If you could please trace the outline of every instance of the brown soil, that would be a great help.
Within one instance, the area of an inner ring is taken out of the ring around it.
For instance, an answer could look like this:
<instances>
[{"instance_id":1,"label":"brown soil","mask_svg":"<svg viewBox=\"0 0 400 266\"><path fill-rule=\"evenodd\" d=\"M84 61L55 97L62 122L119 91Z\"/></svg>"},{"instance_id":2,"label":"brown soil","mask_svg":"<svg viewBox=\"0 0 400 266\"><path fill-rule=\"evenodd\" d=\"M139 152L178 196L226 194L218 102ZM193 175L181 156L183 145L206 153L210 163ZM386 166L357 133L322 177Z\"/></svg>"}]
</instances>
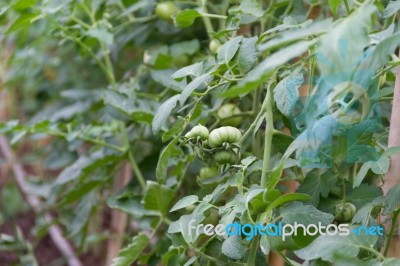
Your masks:
<instances>
[{"instance_id":1,"label":"brown soil","mask_svg":"<svg viewBox=\"0 0 400 266\"><path fill-rule=\"evenodd\" d=\"M28 211L23 213L18 214L16 218L12 220L9 220L4 223L0 225L0 234L5 234L14 235L14 229L16 225L20 228L23 234L25 239L30 241L32 244L34 241L34 237L32 234L32 230L35 225L35 216L32 211ZM62 258L60 253L49 236L46 236L37 243L35 243L34 250L35 257L39 265L42 266L51 265L52 262L58 262L53 265L61 266L66 264L62 262ZM0 251L0 265L4 266L19 265L19 260L17 255L13 252L6 252ZM102 259L90 253L79 256L83 265L88 266L98 266L102 265Z\"/></svg>"}]
</instances>

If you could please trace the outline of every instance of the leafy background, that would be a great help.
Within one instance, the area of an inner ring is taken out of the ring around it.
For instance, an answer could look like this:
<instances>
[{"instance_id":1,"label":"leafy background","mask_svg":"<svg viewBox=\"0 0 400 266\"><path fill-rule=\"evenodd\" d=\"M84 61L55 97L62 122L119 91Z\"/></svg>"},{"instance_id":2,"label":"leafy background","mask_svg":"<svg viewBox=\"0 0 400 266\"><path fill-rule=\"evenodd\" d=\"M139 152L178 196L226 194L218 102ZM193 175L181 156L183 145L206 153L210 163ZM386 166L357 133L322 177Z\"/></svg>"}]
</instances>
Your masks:
<instances>
[{"instance_id":1,"label":"leafy background","mask_svg":"<svg viewBox=\"0 0 400 266\"><path fill-rule=\"evenodd\" d=\"M398 185L384 196L381 188L382 178L389 169L390 157L399 152L399 148L388 148L387 142L398 56L399 43L398 20L400 1L312 0L227 1L172 1L173 5L178 8L171 19L162 19L155 14L157 1L113 0L73 1L15 0L0 3L1 43L0 57L2 160L0 185L1 263L28 265L75 265L56 251L47 252L55 247L48 236L56 225L83 265L266 265L269 257L271 265L396 265L400 263L389 251L399 211ZM193 218L197 223L264 222L341 223L335 217L336 205L351 202L358 210L349 222L353 226L382 224L388 226L385 237L348 236L293 237L284 242L272 237L255 238L250 242L238 237L196 237L188 232L188 222ZM220 166L217 173L205 180L198 176L202 167L216 167L213 152L204 148L201 142L187 142L182 136L195 125L202 124L212 131L227 120L218 116L219 107L230 102L239 107L240 126L243 135L238 144L240 148L236 164ZM222 45L215 54L209 48L210 40L217 40ZM22 180L17 178L16 167L23 168ZM13 152L5 152L11 144Z\"/></svg>"}]
</instances>

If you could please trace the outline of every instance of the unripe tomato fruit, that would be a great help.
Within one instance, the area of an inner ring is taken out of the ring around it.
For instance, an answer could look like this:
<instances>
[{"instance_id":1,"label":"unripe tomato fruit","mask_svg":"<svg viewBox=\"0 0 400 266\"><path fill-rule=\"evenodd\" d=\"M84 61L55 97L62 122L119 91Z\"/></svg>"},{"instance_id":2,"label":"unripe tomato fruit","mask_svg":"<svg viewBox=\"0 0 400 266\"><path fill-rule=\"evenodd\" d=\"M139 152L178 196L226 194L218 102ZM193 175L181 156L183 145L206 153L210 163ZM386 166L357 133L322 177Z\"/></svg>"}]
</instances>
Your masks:
<instances>
[{"instance_id":1,"label":"unripe tomato fruit","mask_svg":"<svg viewBox=\"0 0 400 266\"><path fill-rule=\"evenodd\" d=\"M208 145L212 148L219 147L223 145L223 143L234 143L238 141L242 136L242 134L240 130L234 127L228 126L224 126L226 127L222 127L214 129L209 135L208 140Z\"/></svg>"},{"instance_id":2,"label":"unripe tomato fruit","mask_svg":"<svg viewBox=\"0 0 400 266\"><path fill-rule=\"evenodd\" d=\"M231 126L236 127L240 125L242 121L242 117L238 116L239 117L234 117L227 119L223 119L230 117L234 115L237 115L241 113L241 111L236 105L231 103L229 103L222 105L218 110L217 115L222 121L219 123L224 126Z\"/></svg>"},{"instance_id":3,"label":"unripe tomato fruit","mask_svg":"<svg viewBox=\"0 0 400 266\"><path fill-rule=\"evenodd\" d=\"M335 218L336 221L341 222L349 222L354 216L356 212L356 208L352 203L348 202L344 203L340 203L336 205Z\"/></svg>"},{"instance_id":4,"label":"unripe tomato fruit","mask_svg":"<svg viewBox=\"0 0 400 266\"><path fill-rule=\"evenodd\" d=\"M159 18L170 21L172 20L172 16L176 14L179 10L172 2L163 2L165 3L160 3L156 5L155 12L156 14Z\"/></svg>"},{"instance_id":5,"label":"unripe tomato fruit","mask_svg":"<svg viewBox=\"0 0 400 266\"><path fill-rule=\"evenodd\" d=\"M335 185L336 186L331 187L329 193L340 198L343 194L343 187Z\"/></svg>"},{"instance_id":6,"label":"unripe tomato fruit","mask_svg":"<svg viewBox=\"0 0 400 266\"><path fill-rule=\"evenodd\" d=\"M232 164L236 162L237 158L236 154L234 152L227 150L221 150L223 151L219 151L214 154L214 158L217 163L217 164L221 165L226 164Z\"/></svg>"},{"instance_id":7,"label":"unripe tomato fruit","mask_svg":"<svg viewBox=\"0 0 400 266\"><path fill-rule=\"evenodd\" d=\"M206 179L216 177L218 174L218 169L215 167L202 167L200 170L199 175L200 179Z\"/></svg>"},{"instance_id":8,"label":"unripe tomato fruit","mask_svg":"<svg viewBox=\"0 0 400 266\"><path fill-rule=\"evenodd\" d=\"M189 57L187 55L183 54L178 56L177 56L173 58L173 62L175 65L182 66L186 66L189 62Z\"/></svg>"},{"instance_id":9,"label":"unripe tomato fruit","mask_svg":"<svg viewBox=\"0 0 400 266\"><path fill-rule=\"evenodd\" d=\"M218 40L214 39L212 39L209 44L209 47L210 51L214 54L216 54L221 46L221 44Z\"/></svg>"},{"instance_id":10,"label":"unripe tomato fruit","mask_svg":"<svg viewBox=\"0 0 400 266\"><path fill-rule=\"evenodd\" d=\"M185 135L186 138L195 138L200 137L198 138L204 141L207 140L209 136L209 132L207 128L206 127L201 125L198 125L194 127L187 133Z\"/></svg>"}]
</instances>

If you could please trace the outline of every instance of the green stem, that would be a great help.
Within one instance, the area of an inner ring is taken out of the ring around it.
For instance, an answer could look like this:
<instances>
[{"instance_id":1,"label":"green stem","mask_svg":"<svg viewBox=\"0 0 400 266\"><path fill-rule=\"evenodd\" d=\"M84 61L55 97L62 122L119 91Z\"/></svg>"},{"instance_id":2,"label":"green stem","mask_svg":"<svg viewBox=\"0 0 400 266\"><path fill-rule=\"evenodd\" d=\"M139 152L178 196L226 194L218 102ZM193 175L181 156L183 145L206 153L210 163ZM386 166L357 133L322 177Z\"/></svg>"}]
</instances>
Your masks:
<instances>
[{"instance_id":1,"label":"green stem","mask_svg":"<svg viewBox=\"0 0 400 266\"><path fill-rule=\"evenodd\" d=\"M135 175L142 189L143 190L144 190L146 186L144 177L143 176L132 153L126 128L124 124L122 122L119 124L124 144L124 145L127 149L127 155Z\"/></svg>"},{"instance_id":2,"label":"green stem","mask_svg":"<svg viewBox=\"0 0 400 266\"><path fill-rule=\"evenodd\" d=\"M202 13L201 16L204 17L214 18L223 19L227 19L227 16L214 14L204 13Z\"/></svg>"},{"instance_id":3,"label":"green stem","mask_svg":"<svg viewBox=\"0 0 400 266\"><path fill-rule=\"evenodd\" d=\"M215 32L214 31L213 26L212 26L210 18L206 16L202 16L203 21L207 31L207 33L210 39L212 38L211 33ZM203 11L207 14L208 13L207 8L207 0L198 0L198 5L202 7Z\"/></svg>"},{"instance_id":4,"label":"green stem","mask_svg":"<svg viewBox=\"0 0 400 266\"><path fill-rule=\"evenodd\" d=\"M266 104L265 108L266 114L266 125L265 134L264 145L263 166L261 178L261 187L266 187L268 182L267 177L267 172L269 168L271 152L272 144L272 138L274 133L273 118L273 111L272 92L272 88L270 84L268 87L266 99Z\"/></svg>"},{"instance_id":5,"label":"green stem","mask_svg":"<svg viewBox=\"0 0 400 266\"><path fill-rule=\"evenodd\" d=\"M247 131L246 131L238 142L239 144L243 143L243 142L255 128L257 125L258 120L260 119L265 112L265 110L267 103L267 99L266 97L263 103L260 111L257 115L255 119L250 126Z\"/></svg>"},{"instance_id":6,"label":"green stem","mask_svg":"<svg viewBox=\"0 0 400 266\"><path fill-rule=\"evenodd\" d=\"M95 144L108 148L113 149L120 152L125 152L125 149L122 147L121 147L107 143L103 141L95 139L84 137L86 136L78 136L77 138L81 140Z\"/></svg>"},{"instance_id":7,"label":"green stem","mask_svg":"<svg viewBox=\"0 0 400 266\"><path fill-rule=\"evenodd\" d=\"M393 237L395 229L397 222L398 217L400 213L400 210L398 210L393 213L391 221L391 225L387 240L385 246L384 252L383 254L386 258L391 242L391 241Z\"/></svg>"},{"instance_id":8,"label":"green stem","mask_svg":"<svg viewBox=\"0 0 400 266\"><path fill-rule=\"evenodd\" d=\"M361 248L370 252L374 254L376 257L377 258L382 261L383 260L385 260L385 257L383 255L373 248L372 247L362 246Z\"/></svg>"},{"instance_id":9,"label":"green stem","mask_svg":"<svg viewBox=\"0 0 400 266\"><path fill-rule=\"evenodd\" d=\"M115 150L119 152L125 152L125 148L104 142L104 141L97 139L95 139L88 137L80 135L79 134L76 138L83 141L94 144L98 145ZM62 132L51 132L47 134L58 137L61 137L67 140L67 134Z\"/></svg>"},{"instance_id":10,"label":"green stem","mask_svg":"<svg viewBox=\"0 0 400 266\"><path fill-rule=\"evenodd\" d=\"M145 180L138 166L136 161L133 156L132 152L129 149L128 153L128 157L133 170L135 174L142 189L143 190L145 190L146 186Z\"/></svg>"},{"instance_id":11,"label":"green stem","mask_svg":"<svg viewBox=\"0 0 400 266\"><path fill-rule=\"evenodd\" d=\"M247 263L246 265L249 266L255 266L256 256L259 243L260 239L260 235L259 234L253 238L250 247L250 251Z\"/></svg>"},{"instance_id":12,"label":"green stem","mask_svg":"<svg viewBox=\"0 0 400 266\"><path fill-rule=\"evenodd\" d=\"M273 112L272 91L272 87L270 82L267 89L267 94L263 104L263 109L265 109L266 115L266 126L264 143L263 166L261 180L261 187L267 187L268 180L267 179L267 172L269 168L270 158L271 156L272 138L275 130L273 126ZM260 237L258 234L252 241L250 248L250 252L248 262L247 260L247 265L251 266L255 266L256 253L259 245Z\"/></svg>"},{"instance_id":13,"label":"green stem","mask_svg":"<svg viewBox=\"0 0 400 266\"><path fill-rule=\"evenodd\" d=\"M106 65L106 68L110 78L110 82L112 86L113 90L116 90L116 83L114 71L109 54L110 53L106 46L105 46L103 42L101 45L101 49L103 54Z\"/></svg>"}]
</instances>

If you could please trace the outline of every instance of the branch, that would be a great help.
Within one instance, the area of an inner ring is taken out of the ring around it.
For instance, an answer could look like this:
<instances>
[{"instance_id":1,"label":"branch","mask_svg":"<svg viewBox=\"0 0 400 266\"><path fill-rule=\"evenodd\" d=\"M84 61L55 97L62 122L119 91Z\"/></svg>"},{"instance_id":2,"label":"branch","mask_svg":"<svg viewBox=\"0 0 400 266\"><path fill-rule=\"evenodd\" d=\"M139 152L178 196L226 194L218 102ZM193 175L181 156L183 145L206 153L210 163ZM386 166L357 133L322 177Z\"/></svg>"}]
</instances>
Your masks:
<instances>
[{"instance_id":1,"label":"branch","mask_svg":"<svg viewBox=\"0 0 400 266\"><path fill-rule=\"evenodd\" d=\"M3 136L0 136L0 151L12 167L16 182L22 194L26 200L28 204L33 210L35 213L39 213L41 204L40 200L34 196L29 194L29 188L25 182L25 177L26 175L22 165L15 161L15 157L11 149L7 139ZM49 234L52 240L60 252L65 258L69 266L81 266L82 264L69 243L64 237L61 230L59 226L54 224L50 226L49 230ZM52 224L52 218L50 214L46 213L45 216L45 221L50 224Z\"/></svg>"}]
</instances>

